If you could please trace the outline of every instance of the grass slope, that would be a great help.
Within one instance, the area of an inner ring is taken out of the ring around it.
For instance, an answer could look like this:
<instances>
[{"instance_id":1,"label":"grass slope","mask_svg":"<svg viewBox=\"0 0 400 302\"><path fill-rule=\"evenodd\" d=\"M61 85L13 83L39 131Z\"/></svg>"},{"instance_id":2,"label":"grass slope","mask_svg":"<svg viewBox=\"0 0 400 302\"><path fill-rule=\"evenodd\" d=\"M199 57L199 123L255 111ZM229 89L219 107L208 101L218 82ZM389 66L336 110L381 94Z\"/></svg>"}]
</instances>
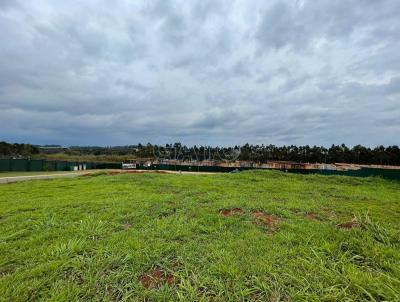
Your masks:
<instances>
[{"instance_id":1,"label":"grass slope","mask_svg":"<svg viewBox=\"0 0 400 302\"><path fill-rule=\"evenodd\" d=\"M61 301L83 300L128 301L152 300L157 301L359 301L400 300L400 183L377 179L362 179L334 176L294 175L271 171L249 171L237 174L199 175L131 174L26 182L0 186L0 300L9 301L46 300Z\"/></svg>"}]
</instances>

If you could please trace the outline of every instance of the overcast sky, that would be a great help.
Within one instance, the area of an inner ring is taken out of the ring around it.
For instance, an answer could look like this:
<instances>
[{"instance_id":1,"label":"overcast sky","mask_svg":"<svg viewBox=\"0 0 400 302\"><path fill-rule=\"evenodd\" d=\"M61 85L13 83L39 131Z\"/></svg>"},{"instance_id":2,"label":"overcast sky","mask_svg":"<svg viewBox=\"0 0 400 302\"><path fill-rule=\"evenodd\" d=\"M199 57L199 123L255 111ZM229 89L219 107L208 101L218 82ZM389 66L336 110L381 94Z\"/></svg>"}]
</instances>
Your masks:
<instances>
[{"instance_id":1,"label":"overcast sky","mask_svg":"<svg viewBox=\"0 0 400 302\"><path fill-rule=\"evenodd\" d=\"M123 145L141 142L222 145L249 143L330 145L344 142L349 145L363 144L369 146L399 144L400 130L400 0L288 0L270 1L250 0L148 1L42 0L28 1L0 0L0 140L41 144L84 145Z\"/></svg>"}]
</instances>

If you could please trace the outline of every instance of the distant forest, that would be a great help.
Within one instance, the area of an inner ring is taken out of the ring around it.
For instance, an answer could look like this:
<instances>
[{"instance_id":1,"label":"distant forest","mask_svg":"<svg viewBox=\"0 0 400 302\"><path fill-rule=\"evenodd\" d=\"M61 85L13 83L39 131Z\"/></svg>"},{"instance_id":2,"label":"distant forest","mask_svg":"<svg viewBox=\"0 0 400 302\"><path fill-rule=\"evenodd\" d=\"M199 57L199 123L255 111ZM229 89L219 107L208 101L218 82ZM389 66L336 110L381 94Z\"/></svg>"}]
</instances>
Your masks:
<instances>
[{"instance_id":1,"label":"distant forest","mask_svg":"<svg viewBox=\"0 0 400 302\"><path fill-rule=\"evenodd\" d=\"M56 145L51 145L52 148L47 149L27 144L9 144L5 142L0 142L0 156L18 156L20 157L32 155L36 157L49 153L60 152L67 156L96 156L119 157L123 156L126 158L153 158L160 153L166 154L164 152L170 150L170 158L187 159L197 160L212 159L217 160L221 159L221 154L228 154L234 150L239 150L237 159L259 162L266 162L269 160L290 161L308 163L344 163L367 164L394 165L400 165L400 148L397 146L380 146L373 148L366 147L359 145L350 148L343 144L339 145L333 145L328 148L320 146L298 146L252 145L246 144L242 146L229 147L220 147L196 146L188 147L178 143L163 146L150 144L107 147L85 146L74 146L64 149L57 150Z\"/></svg>"},{"instance_id":2,"label":"distant forest","mask_svg":"<svg viewBox=\"0 0 400 302\"><path fill-rule=\"evenodd\" d=\"M23 157L32 155L37 154L39 154L39 148L36 146L28 144L20 144L16 143L12 144L2 141L0 141L0 156L4 156L2 157L8 156Z\"/></svg>"}]
</instances>

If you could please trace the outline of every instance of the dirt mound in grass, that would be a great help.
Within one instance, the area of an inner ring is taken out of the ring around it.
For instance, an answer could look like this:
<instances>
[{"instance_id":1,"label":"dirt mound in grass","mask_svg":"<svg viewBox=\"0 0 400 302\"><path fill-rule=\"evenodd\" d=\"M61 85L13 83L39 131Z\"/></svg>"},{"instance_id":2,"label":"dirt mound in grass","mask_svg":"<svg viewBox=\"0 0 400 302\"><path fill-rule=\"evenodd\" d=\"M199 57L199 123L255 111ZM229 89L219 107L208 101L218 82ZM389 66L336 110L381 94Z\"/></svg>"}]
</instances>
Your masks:
<instances>
[{"instance_id":1,"label":"dirt mound in grass","mask_svg":"<svg viewBox=\"0 0 400 302\"><path fill-rule=\"evenodd\" d=\"M258 212L253 212L253 216L255 223L264 225L264 226L268 227L269 230L272 231L276 230L276 228L280 220L280 218L276 216L272 215L269 215L263 212L257 211Z\"/></svg>"},{"instance_id":2,"label":"dirt mound in grass","mask_svg":"<svg viewBox=\"0 0 400 302\"><path fill-rule=\"evenodd\" d=\"M133 225L129 223L125 223L121 225L122 229L127 230L131 228L132 226Z\"/></svg>"},{"instance_id":3,"label":"dirt mound in grass","mask_svg":"<svg viewBox=\"0 0 400 302\"><path fill-rule=\"evenodd\" d=\"M170 286L176 284L176 280L174 276L171 274L165 272L158 268L155 269L145 274L140 277L140 281L145 288L148 288L163 284L166 284Z\"/></svg>"},{"instance_id":4,"label":"dirt mound in grass","mask_svg":"<svg viewBox=\"0 0 400 302\"><path fill-rule=\"evenodd\" d=\"M129 174L142 174L146 172L147 171L139 170L127 170L126 173Z\"/></svg>"},{"instance_id":5,"label":"dirt mound in grass","mask_svg":"<svg viewBox=\"0 0 400 302\"><path fill-rule=\"evenodd\" d=\"M111 176L113 175L117 175L122 173L119 171L110 171L106 174L108 175L112 175Z\"/></svg>"},{"instance_id":6,"label":"dirt mound in grass","mask_svg":"<svg viewBox=\"0 0 400 302\"><path fill-rule=\"evenodd\" d=\"M239 208L232 208L230 209L222 209L220 210L220 214L226 217L231 216L235 214L239 214L244 212L243 209Z\"/></svg>"},{"instance_id":7,"label":"dirt mound in grass","mask_svg":"<svg viewBox=\"0 0 400 302\"><path fill-rule=\"evenodd\" d=\"M319 218L318 215L316 213L310 212L305 213L305 218L312 220L321 220L320 216Z\"/></svg>"},{"instance_id":8,"label":"dirt mound in grass","mask_svg":"<svg viewBox=\"0 0 400 302\"><path fill-rule=\"evenodd\" d=\"M151 173L168 174L169 174L169 171L159 170L126 170L126 172L124 173L131 174L136 174Z\"/></svg>"},{"instance_id":9,"label":"dirt mound in grass","mask_svg":"<svg viewBox=\"0 0 400 302\"><path fill-rule=\"evenodd\" d=\"M351 221L343 223L337 225L337 228L344 229L350 229L354 228L359 227L359 224L356 217L354 217Z\"/></svg>"}]
</instances>

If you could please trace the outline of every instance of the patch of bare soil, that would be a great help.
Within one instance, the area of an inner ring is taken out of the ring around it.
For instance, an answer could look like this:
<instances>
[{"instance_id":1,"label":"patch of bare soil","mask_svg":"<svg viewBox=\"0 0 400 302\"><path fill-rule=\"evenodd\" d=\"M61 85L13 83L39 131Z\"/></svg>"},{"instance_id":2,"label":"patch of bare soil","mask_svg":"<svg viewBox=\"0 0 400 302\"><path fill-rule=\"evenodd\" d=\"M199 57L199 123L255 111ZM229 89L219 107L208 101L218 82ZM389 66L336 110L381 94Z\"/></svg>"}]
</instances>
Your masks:
<instances>
[{"instance_id":1,"label":"patch of bare soil","mask_svg":"<svg viewBox=\"0 0 400 302\"><path fill-rule=\"evenodd\" d=\"M157 173L164 174L168 174L168 171L161 170L157 170L156 174Z\"/></svg>"},{"instance_id":2,"label":"patch of bare soil","mask_svg":"<svg viewBox=\"0 0 400 302\"><path fill-rule=\"evenodd\" d=\"M122 229L127 230L131 228L132 226L133 225L129 223L125 223L121 225Z\"/></svg>"},{"instance_id":3,"label":"patch of bare soil","mask_svg":"<svg viewBox=\"0 0 400 302\"><path fill-rule=\"evenodd\" d=\"M336 212L332 211L334 210L328 207L323 207L319 210L323 213L328 214L333 214Z\"/></svg>"},{"instance_id":4,"label":"patch of bare soil","mask_svg":"<svg viewBox=\"0 0 400 302\"><path fill-rule=\"evenodd\" d=\"M321 220L321 219L316 213L310 212L305 213L305 218L312 220Z\"/></svg>"},{"instance_id":5,"label":"patch of bare soil","mask_svg":"<svg viewBox=\"0 0 400 302\"><path fill-rule=\"evenodd\" d=\"M265 226L271 231L275 231L280 220L280 218L276 216L272 215L269 215L263 212L258 211L253 213L254 222L257 224L260 224Z\"/></svg>"},{"instance_id":6,"label":"patch of bare soil","mask_svg":"<svg viewBox=\"0 0 400 302\"><path fill-rule=\"evenodd\" d=\"M243 209L239 208L232 208L230 209L222 209L220 210L220 214L226 217L231 216L235 214L237 214L244 213Z\"/></svg>"},{"instance_id":7,"label":"patch of bare soil","mask_svg":"<svg viewBox=\"0 0 400 302\"><path fill-rule=\"evenodd\" d=\"M115 175L122 173L119 171L111 171L106 174L108 175L112 175L110 176Z\"/></svg>"},{"instance_id":8,"label":"patch of bare soil","mask_svg":"<svg viewBox=\"0 0 400 302\"><path fill-rule=\"evenodd\" d=\"M166 285L173 286L177 282L175 278L172 274L167 273L158 268L155 269L145 274L140 277L140 281L145 288L148 288L156 286L163 284L168 284Z\"/></svg>"},{"instance_id":9,"label":"patch of bare soil","mask_svg":"<svg viewBox=\"0 0 400 302\"><path fill-rule=\"evenodd\" d=\"M354 217L351 221L343 223L337 225L337 228L344 229L350 229L354 228L359 227L359 224L356 217Z\"/></svg>"},{"instance_id":10,"label":"patch of bare soil","mask_svg":"<svg viewBox=\"0 0 400 302\"><path fill-rule=\"evenodd\" d=\"M65 279L68 279L75 283L79 285L83 284L85 280L82 272L74 270L73 268L67 268L63 273Z\"/></svg>"},{"instance_id":11,"label":"patch of bare soil","mask_svg":"<svg viewBox=\"0 0 400 302\"><path fill-rule=\"evenodd\" d=\"M8 274L12 274L16 269L14 266L10 265L9 266L1 267L0 270L0 278L7 276Z\"/></svg>"},{"instance_id":12,"label":"patch of bare soil","mask_svg":"<svg viewBox=\"0 0 400 302\"><path fill-rule=\"evenodd\" d=\"M168 174L168 171L160 170L126 170L126 173L131 174L138 174L149 173L153 173Z\"/></svg>"}]
</instances>

